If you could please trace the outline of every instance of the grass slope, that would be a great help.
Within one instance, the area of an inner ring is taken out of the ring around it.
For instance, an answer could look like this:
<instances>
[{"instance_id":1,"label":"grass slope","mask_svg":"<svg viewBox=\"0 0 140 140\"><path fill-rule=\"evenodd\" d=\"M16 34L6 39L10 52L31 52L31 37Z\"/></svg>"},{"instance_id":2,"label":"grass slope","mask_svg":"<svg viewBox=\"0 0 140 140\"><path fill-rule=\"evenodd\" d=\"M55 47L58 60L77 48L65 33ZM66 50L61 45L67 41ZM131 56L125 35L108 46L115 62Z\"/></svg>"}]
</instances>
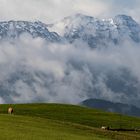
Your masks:
<instances>
[{"instance_id":1,"label":"grass slope","mask_svg":"<svg viewBox=\"0 0 140 140\"><path fill-rule=\"evenodd\" d=\"M0 115L0 135L0 139L11 138L20 140L24 139L37 140L35 139L41 140L45 139L52 140L71 140L73 139L90 140L110 139L110 138L114 139L129 140L135 140L140 139L140 132L121 132L103 131L99 129L103 125L111 126L109 127L114 128L138 128L140 125L140 118L131 117L119 115L120 114L109 113L101 111L73 105L53 104L17 104L15 105L0 105L0 114L7 114L7 110L9 106L12 106L14 109L14 115Z\"/></svg>"},{"instance_id":2,"label":"grass slope","mask_svg":"<svg viewBox=\"0 0 140 140\"><path fill-rule=\"evenodd\" d=\"M104 140L104 138L87 130L83 130L64 124L56 122L51 120L33 117L20 116L16 116L12 115L13 116L5 115L0 115L0 140L7 140L11 139L16 140L94 140Z\"/></svg>"}]
</instances>

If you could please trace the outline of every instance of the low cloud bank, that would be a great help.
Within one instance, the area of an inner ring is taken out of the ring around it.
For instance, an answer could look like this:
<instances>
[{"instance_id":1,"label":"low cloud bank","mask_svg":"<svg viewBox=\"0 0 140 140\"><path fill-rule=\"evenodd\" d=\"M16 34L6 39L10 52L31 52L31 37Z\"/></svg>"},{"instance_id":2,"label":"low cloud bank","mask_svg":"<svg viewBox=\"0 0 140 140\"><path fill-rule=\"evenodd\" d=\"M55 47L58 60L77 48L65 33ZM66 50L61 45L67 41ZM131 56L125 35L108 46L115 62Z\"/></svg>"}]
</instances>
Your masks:
<instances>
[{"instance_id":1,"label":"low cloud bank","mask_svg":"<svg viewBox=\"0 0 140 140\"><path fill-rule=\"evenodd\" d=\"M140 58L140 48L139 44L132 43L127 41L119 46L115 46L111 44L106 48L102 46L96 47L100 49L90 49L87 45L82 42L78 42L71 44L67 43L61 44L50 43L43 40L39 38L33 39L30 35L24 34L18 40L12 41L1 41L0 44L0 103L15 103L38 102L52 102L71 103L75 104L89 98L97 98L104 99L116 102L121 102L136 105L140 107L140 64L139 66Z\"/></svg>"}]
</instances>

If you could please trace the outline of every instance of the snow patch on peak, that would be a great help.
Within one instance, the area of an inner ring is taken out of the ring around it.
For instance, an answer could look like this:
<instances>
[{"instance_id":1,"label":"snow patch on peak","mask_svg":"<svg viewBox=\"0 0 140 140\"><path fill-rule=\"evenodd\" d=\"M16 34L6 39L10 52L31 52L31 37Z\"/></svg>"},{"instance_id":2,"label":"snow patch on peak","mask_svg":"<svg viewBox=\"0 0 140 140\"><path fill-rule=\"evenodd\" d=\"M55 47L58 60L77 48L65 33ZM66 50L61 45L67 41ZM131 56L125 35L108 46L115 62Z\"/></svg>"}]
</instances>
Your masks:
<instances>
[{"instance_id":1,"label":"snow patch on peak","mask_svg":"<svg viewBox=\"0 0 140 140\"><path fill-rule=\"evenodd\" d=\"M61 35L61 36L65 37L68 41L72 42L78 39L83 40L83 41L89 43L87 44L93 47L97 46L97 44L101 44L104 45L109 43L107 42L110 42L114 44L119 44L117 43L122 42L127 39L131 39L135 42L140 42L140 26L136 21L132 19L132 17L125 15L118 15L113 18L107 19L100 19L89 16L88 16L81 14L78 13L78 14L73 15L65 18L59 22L56 23L51 25L48 30L55 31Z\"/></svg>"},{"instance_id":2,"label":"snow patch on peak","mask_svg":"<svg viewBox=\"0 0 140 140\"><path fill-rule=\"evenodd\" d=\"M127 15L119 15L115 16L115 19L118 19L116 18L123 20L125 20L134 21L132 17Z\"/></svg>"},{"instance_id":3,"label":"snow patch on peak","mask_svg":"<svg viewBox=\"0 0 140 140\"><path fill-rule=\"evenodd\" d=\"M61 37L56 33L53 32L49 32L48 28L47 30L47 25L39 21L32 22L26 21L16 21L10 20L12 21L8 21L0 22L0 37L1 39L10 38L14 39L19 37L22 33L26 33L30 34L33 38L40 37L52 42L59 41Z\"/></svg>"},{"instance_id":4,"label":"snow patch on peak","mask_svg":"<svg viewBox=\"0 0 140 140\"><path fill-rule=\"evenodd\" d=\"M113 18L115 19L113 19L116 24L120 25L123 24L121 25L131 26L135 26L139 24L130 16L124 15L118 15Z\"/></svg>"}]
</instances>

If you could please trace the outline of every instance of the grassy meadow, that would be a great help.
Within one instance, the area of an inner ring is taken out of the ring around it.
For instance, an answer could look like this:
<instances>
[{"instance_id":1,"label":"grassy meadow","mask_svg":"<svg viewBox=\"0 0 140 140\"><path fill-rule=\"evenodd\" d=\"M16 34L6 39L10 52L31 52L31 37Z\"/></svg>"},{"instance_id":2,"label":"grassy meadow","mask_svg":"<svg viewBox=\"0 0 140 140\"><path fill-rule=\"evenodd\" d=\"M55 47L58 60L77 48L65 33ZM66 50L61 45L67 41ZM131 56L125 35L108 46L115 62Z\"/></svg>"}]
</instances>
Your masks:
<instances>
[{"instance_id":1,"label":"grassy meadow","mask_svg":"<svg viewBox=\"0 0 140 140\"><path fill-rule=\"evenodd\" d=\"M140 140L140 131L134 132L127 132L123 132L119 131L119 132L103 130L100 129L101 126L108 126L113 129L116 128L127 128L125 129L140 128L140 118L125 116L118 114L105 112L98 110L77 106L73 105L57 104L14 104L10 105L0 105L0 140L7 140L11 139L18 140L109 140L113 139L120 140ZM12 115L7 114L7 110L9 106L12 106L14 110L14 114Z\"/></svg>"}]
</instances>

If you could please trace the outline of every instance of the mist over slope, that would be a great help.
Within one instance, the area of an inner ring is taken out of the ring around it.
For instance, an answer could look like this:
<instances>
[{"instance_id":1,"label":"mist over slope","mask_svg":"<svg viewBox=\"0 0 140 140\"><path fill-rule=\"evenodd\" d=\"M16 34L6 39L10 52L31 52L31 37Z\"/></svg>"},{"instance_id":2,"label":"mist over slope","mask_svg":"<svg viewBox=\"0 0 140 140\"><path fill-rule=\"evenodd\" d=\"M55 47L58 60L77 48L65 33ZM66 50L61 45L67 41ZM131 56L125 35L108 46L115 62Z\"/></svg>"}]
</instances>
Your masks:
<instances>
[{"instance_id":1,"label":"mist over slope","mask_svg":"<svg viewBox=\"0 0 140 140\"><path fill-rule=\"evenodd\" d=\"M5 22L5 27L1 22L0 25L1 36L0 45L0 103L46 102L77 103L89 98L106 99L112 101L133 104L140 107L140 64L139 66L140 58L140 25L134 21L131 17L125 16L117 16L120 18L115 17L115 20L100 20L82 15L65 18L64 20L74 18L74 26L72 21L65 25L61 24L61 34L56 25L39 24L37 27L35 23L27 22L24 25L22 21L14 22L16 21ZM81 16L83 22L81 22ZM10 28L12 23L12 28Z\"/></svg>"}]
</instances>

